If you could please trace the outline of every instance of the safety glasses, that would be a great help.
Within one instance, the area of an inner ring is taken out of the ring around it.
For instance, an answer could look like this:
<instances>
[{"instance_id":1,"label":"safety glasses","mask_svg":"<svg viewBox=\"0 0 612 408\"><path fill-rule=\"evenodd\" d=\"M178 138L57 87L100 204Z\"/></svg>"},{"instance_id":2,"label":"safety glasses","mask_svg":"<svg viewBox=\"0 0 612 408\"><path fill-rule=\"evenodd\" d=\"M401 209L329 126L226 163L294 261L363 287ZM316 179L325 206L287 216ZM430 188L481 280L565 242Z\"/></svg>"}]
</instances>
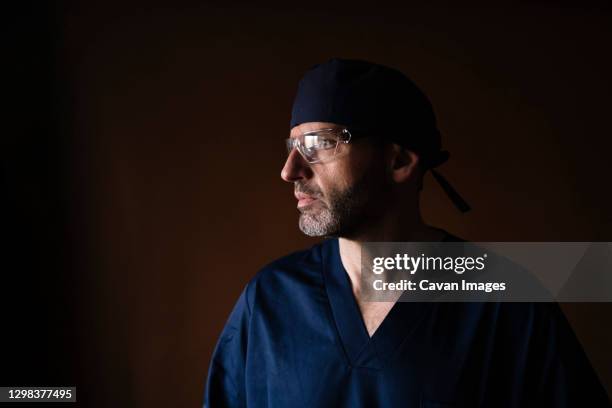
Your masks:
<instances>
[{"instance_id":1,"label":"safety glasses","mask_svg":"<svg viewBox=\"0 0 612 408\"><path fill-rule=\"evenodd\" d=\"M320 163L329 161L333 159L339 151L339 147L350 142L352 136L348 129L342 128L327 128L304 133L294 138L286 139L286 145L289 155L295 147L308 163Z\"/></svg>"}]
</instances>

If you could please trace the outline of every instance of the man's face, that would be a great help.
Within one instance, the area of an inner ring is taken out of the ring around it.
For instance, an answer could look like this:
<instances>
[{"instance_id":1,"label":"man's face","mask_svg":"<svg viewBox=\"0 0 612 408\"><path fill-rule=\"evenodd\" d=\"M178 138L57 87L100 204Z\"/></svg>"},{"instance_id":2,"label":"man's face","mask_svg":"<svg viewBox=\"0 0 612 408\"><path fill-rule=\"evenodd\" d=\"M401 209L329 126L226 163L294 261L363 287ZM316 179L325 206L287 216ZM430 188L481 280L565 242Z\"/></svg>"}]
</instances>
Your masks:
<instances>
[{"instance_id":1,"label":"man's face","mask_svg":"<svg viewBox=\"0 0 612 408\"><path fill-rule=\"evenodd\" d=\"M290 153L281 174L283 180L294 183L297 207L300 212L299 227L307 236L350 236L358 232L363 223L376 217L381 211L381 204L387 195L389 183L386 179L383 148L375 146L365 140L352 140L346 144L340 144L334 157L328 162L309 164L295 148ZM329 128L342 128L338 125L324 122L309 122L294 127L289 137L294 138L306 132Z\"/></svg>"}]
</instances>

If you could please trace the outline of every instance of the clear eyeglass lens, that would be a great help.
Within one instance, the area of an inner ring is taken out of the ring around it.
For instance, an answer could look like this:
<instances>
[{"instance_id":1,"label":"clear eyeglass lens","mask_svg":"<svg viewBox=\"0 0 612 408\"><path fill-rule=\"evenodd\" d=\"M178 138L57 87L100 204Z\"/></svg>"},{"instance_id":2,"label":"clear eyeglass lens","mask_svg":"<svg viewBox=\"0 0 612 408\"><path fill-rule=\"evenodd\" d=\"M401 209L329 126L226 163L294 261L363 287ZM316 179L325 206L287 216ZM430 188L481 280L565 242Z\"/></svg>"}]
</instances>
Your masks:
<instances>
[{"instance_id":1,"label":"clear eyeglass lens","mask_svg":"<svg viewBox=\"0 0 612 408\"><path fill-rule=\"evenodd\" d=\"M302 147L304 156L310 161L322 161L331 158L334 154L338 141L334 135L328 134L308 134L303 136Z\"/></svg>"},{"instance_id":2,"label":"clear eyeglass lens","mask_svg":"<svg viewBox=\"0 0 612 408\"><path fill-rule=\"evenodd\" d=\"M287 152L289 155L295 146L295 139L288 138L287 140L286 138L286 144Z\"/></svg>"},{"instance_id":3,"label":"clear eyeglass lens","mask_svg":"<svg viewBox=\"0 0 612 408\"><path fill-rule=\"evenodd\" d=\"M313 132L309 132L299 136L298 138L291 139L287 139L287 148L289 154L295 146L306 159L310 163L318 162L327 160L331 158L335 155L340 138L345 134L340 135L340 134L326 130L327 131Z\"/></svg>"}]
</instances>

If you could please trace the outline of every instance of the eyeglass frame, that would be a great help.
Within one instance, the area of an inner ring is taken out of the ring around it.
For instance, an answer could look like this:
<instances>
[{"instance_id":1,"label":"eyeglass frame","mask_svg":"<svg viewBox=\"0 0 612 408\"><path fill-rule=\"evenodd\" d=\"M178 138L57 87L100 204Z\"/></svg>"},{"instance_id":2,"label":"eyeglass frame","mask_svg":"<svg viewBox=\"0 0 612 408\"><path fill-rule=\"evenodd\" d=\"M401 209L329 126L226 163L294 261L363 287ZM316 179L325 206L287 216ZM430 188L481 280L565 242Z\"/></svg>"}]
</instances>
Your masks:
<instances>
[{"instance_id":1,"label":"eyeglass frame","mask_svg":"<svg viewBox=\"0 0 612 408\"><path fill-rule=\"evenodd\" d=\"M326 128L309 131L301 134L296 137L286 139L286 146L289 154L294 150L292 149L297 149L298 153L310 164L322 163L327 161L325 159L321 159L312 161L308 159L304 153L300 150L300 146L303 146L298 138L319 132L330 132L334 133L339 132L344 135L348 134L348 138L344 139L338 137L336 145L333 153L332 158L336 158L338 147L342 144L347 144L351 141L353 137L351 131L345 127L343 128Z\"/></svg>"}]
</instances>

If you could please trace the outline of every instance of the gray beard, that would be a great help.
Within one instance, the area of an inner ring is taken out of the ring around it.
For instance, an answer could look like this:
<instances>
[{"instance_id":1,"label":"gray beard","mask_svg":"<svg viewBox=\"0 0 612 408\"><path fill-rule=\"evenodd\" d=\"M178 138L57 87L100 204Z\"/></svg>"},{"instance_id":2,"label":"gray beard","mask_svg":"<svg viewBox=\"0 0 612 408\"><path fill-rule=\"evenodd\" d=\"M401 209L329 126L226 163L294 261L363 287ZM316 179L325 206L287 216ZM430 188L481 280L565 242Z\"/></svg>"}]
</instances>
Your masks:
<instances>
[{"instance_id":1,"label":"gray beard","mask_svg":"<svg viewBox=\"0 0 612 408\"><path fill-rule=\"evenodd\" d=\"M366 208L369 201L372 197L372 193L377 194L371 189L366 176L364 178L351 187L343 191L333 191L328 198L328 205L321 203L322 205L313 209L304 209L299 218L299 228L305 234L312 237L329 236L348 237L354 234L367 217L364 217Z\"/></svg>"},{"instance_id":2,"label":"gray beard","mask_svg":"<svg viewBox=\"0 0 612 408\"><path fill-rule=\"evenodd\" d=\"M338 235L343 224L346 224L348 216L345 206L343 205L339 208L337 200L332 207L321 207L315 210L306 210L302 212L299 218L299 229L305 234L312 237L325 236L331 236Z\"/></svg>"}]
</instances>

